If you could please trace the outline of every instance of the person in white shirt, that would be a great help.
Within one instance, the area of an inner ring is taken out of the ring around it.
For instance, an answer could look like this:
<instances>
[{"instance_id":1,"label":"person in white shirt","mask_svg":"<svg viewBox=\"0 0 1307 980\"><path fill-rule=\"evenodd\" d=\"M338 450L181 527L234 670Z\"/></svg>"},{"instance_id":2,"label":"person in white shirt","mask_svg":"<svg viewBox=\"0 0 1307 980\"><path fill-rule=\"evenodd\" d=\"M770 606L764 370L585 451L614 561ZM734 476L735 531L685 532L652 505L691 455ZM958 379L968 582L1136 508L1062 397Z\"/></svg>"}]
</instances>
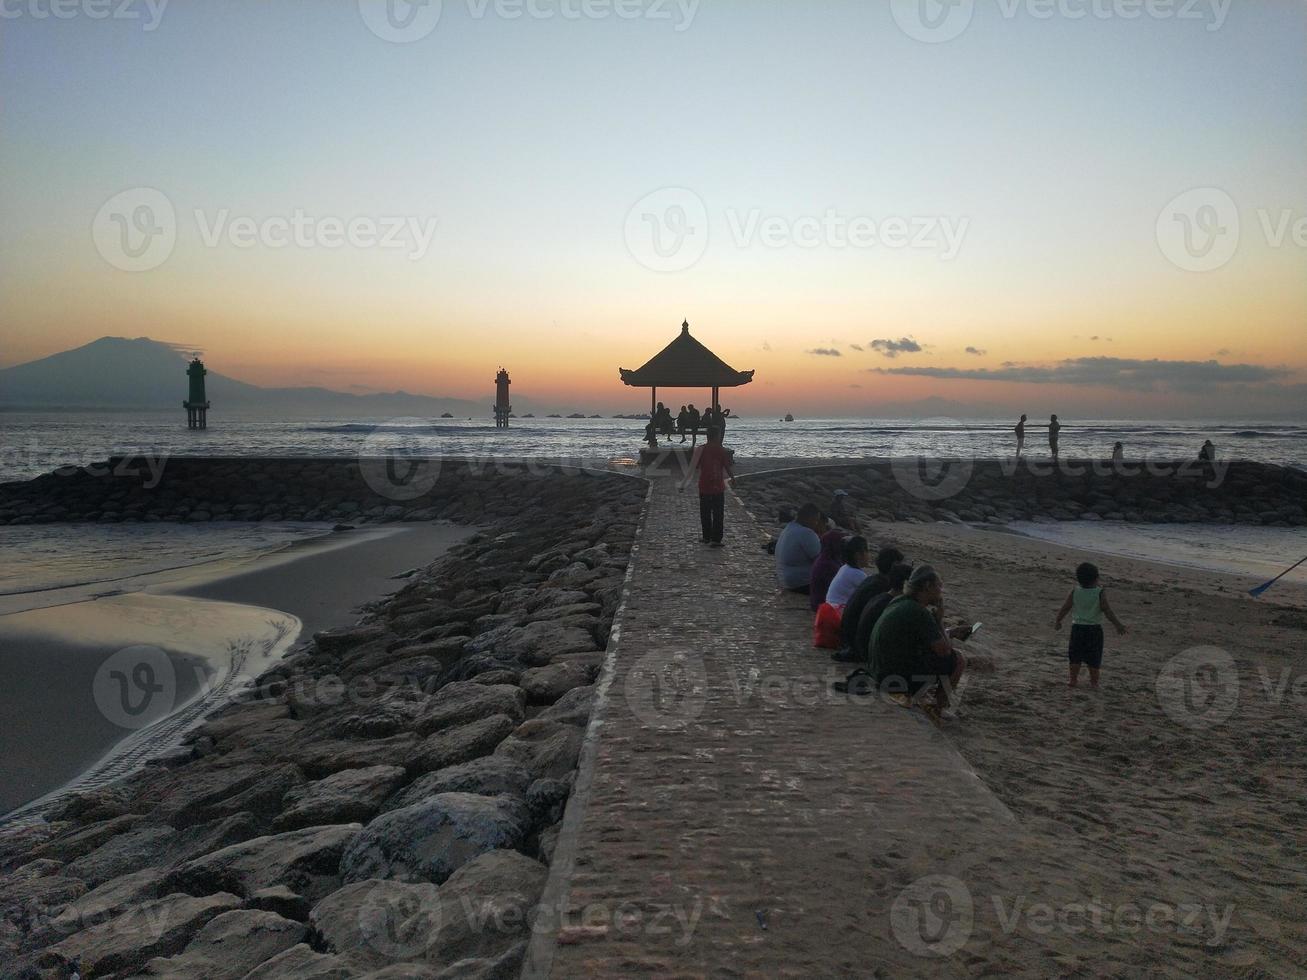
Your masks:
<instances>
[{"instance_id":1,"label":"person in white shirt","mask_svg":"<svg viewBox=\"0 0 1307 980\"><path fill-rule=\"evenodd\" d=\"M844 563L827 590L826 602L833 606L842 607L848 602L853 593L866 577L865 567L870 560L868 540L864 537L856 536L844 541L842 556Z\"/></svg>"}]
</instances>

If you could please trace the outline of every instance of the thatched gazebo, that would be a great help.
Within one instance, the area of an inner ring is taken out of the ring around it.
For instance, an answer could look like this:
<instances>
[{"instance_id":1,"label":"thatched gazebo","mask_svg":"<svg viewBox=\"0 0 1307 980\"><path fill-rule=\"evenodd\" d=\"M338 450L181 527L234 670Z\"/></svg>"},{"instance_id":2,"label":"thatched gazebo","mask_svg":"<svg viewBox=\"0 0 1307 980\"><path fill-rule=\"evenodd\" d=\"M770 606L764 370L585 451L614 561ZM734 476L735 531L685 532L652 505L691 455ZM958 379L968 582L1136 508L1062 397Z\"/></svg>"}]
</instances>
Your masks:
<instances>
[{"instance_id":1,"label":"thatched gazebo","mask_svg":"<svg viewBox=\"0 0 1307 980\"><path fill-rule=\"evenodd\" d=\"M738 387L752 383L755 371L736 371L690 334L688 320L682 324L681 333L672 342L640 368L635 370L619 369L621 380L626 386L651 388L651 413L656 406L658 387L683 388L703 388L711 391L711 405L714 411L720 411L719 389Z\"/></svg>"}]
</instances>

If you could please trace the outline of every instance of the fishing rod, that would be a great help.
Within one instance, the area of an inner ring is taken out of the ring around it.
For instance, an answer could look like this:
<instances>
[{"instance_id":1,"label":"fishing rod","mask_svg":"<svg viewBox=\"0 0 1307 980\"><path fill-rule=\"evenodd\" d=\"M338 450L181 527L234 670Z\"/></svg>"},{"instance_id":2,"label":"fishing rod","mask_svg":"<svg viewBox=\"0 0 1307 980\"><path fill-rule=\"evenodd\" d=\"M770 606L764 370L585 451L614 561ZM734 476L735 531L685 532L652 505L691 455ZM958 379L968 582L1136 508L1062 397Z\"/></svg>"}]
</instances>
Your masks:
<instances>
[{"instance_id":1,"label":"fishing rod","mask_svg":"<svg viewBox=\"0 0 1307 980\"><path fill-rule=\"evenodd\" d=\"M1307 557L1304 558L1272 579L1250 590L1248 593L1254 597L1259 597L1278 581L1305 563L1307 563Z\"/></svg>"}]
</instances>

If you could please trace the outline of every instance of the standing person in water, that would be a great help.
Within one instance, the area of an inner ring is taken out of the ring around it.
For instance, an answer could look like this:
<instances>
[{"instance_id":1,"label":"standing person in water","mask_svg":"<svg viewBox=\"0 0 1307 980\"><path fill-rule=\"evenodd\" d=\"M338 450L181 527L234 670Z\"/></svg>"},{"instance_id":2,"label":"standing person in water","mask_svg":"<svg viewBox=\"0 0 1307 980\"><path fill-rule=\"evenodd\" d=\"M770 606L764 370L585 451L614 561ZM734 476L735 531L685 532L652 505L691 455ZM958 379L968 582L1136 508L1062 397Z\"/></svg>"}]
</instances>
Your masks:
<instances>
[{"instance_id":1,"label":"standing person in water","mask_svg":"<svg viewBox=\"0 0 1307 980\"><path fill-rule=\"evenodd\" d=\"M1017 443L1017 449L1016 454L1019 458L1023 451L1026 435L1026 429L1027 415L1022 414L1018 423L1015 428L1015 432Z\"/></svg>"},{"instance_id":2,"label":"standing person in water","mask_svg":"<svg viewBox=\"0 0 1307 980\"><path fill-rule=\"evenodd\" d=\"M1114 444L1112 455L1112 461L1114 468L1119 468L1124 462L1124 450L1123 443L1119 441Z\"/></svg>"},{"instance_id":3,"label":"standing person in water","mask_svg":"<svg viewBox=\"0 0 1307 980\"><path fill-rule=\"evenodd\" d=\"M1052 456L1056 459L1059 455L1059 435L1061 426L1058 420L1058 416L1054 414L1050 416L1049 431L1049 444Z\"/></svg>"},{"instance_id":4,"label":"standing person in water","mask_svg":"<svg viewBox=\"0 0 1307 980\"><path fill-rule=\"evenodd\" d=\"M721 428L714 427L709 429L706 444L695 448L689 472L679 488L682 492L697 472L702 530L702 542L712 547L722 547L724 530L724 503L726 487L728 480L733 484L734 477L732 461L729 453L723 448Z\"/></svg>"}]
</instances>

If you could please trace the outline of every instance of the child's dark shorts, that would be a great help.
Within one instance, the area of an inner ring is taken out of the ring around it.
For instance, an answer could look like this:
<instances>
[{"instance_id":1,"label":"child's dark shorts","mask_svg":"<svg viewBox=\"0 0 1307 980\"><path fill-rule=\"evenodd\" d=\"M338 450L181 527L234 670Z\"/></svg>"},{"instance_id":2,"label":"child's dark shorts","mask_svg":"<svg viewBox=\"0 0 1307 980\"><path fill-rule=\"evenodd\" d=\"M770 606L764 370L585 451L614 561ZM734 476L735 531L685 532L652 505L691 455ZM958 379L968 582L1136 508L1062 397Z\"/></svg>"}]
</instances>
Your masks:
<instances>
[{"instance_id":1,"label":"child's dark shorts","mask_svg":"<svg viewBox=\"0 0 1307 980\"><path fill-rule=\"evenodd\" d=\"M1083 665L1096 669L1101 667L1104 648L1104 633L1102 625L1073 624L1071 628L1068 655L1070 663Z\"/></svg>"}]
</instances>

